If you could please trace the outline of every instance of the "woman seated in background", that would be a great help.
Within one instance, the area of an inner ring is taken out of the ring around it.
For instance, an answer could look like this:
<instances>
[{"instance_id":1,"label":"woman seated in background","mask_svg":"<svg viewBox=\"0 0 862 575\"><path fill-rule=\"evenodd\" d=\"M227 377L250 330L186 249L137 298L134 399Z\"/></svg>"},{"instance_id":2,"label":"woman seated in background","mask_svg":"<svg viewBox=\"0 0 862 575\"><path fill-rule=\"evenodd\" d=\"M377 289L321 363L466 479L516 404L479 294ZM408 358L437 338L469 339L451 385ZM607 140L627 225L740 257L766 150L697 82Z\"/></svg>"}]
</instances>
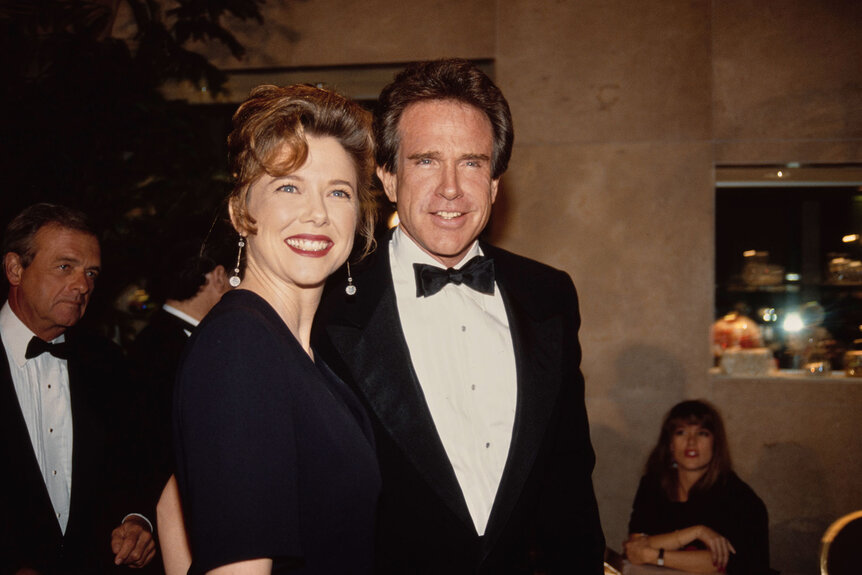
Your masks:
<instances>
[{"instance_id":1,"label":"woman seated in background","mask_svg":"<svg viewBox=\"0 0 862 575\"><path fill-rule=\"evenodd\" d=\"M229 198L231 220L240 237L237 247L246 254L245 274L239 282L240 256L230 284L239 288L227 293L203 320L190 339L178 377L174 405L174 444L177 478L191 546L191 573L267 574L287 571L320 575L370 574L373 567L373 536L380 481L371 428L359 401L345 384L316 356L310 344L311 327L327 277L348 260L357 230L364 237L366 253L373 242L374 215L370 187L373 164L369 114L356 104L328 91L308 86L259 86L235 113L228 146L236 184Z\"/></svg>"},{"instance_id":2,"label":"woman seated in background","mask_svg":"<svg viewBox=\"0 0 862 575\"><path fill-rule=\"evenodd\" d=\"M769 574L768 520L766 507L754 491L733 472L722 419L714 407L703 401L693 400L680 403L673 407L664 419L659 439L649 458L635 498L629 525L629 538L624 544L626 556L631 563L660 565L684 571L700 573L726 572L730 574Z\"/></svg>"}]
</instances>

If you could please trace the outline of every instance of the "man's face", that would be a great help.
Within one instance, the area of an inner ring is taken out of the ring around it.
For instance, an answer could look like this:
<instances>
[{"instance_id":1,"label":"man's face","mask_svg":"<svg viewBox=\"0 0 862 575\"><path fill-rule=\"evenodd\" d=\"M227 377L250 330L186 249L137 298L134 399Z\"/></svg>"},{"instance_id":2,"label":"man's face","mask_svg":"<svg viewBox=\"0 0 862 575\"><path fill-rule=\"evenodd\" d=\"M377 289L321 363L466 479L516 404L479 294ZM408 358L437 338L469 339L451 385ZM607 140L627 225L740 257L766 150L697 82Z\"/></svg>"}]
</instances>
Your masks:
<instances>
[{"instance_id":1,"label":"man's face","mask_svg":"<svg viewBox=\"0 0 862 575\"><path fill-rule=\"evenodd\" d=\"M89 234L55 225L48 225L39 229L34 238L35 255L29 266L23 268L19 254L10 253L6 255L5 269L10 285L9 302L14 312L36 335L46 340L53 339L78 322L84 314L100 270L100 248L97 238Z\"/></svg>"},{"instance_id":2,"label":"man's face","mask_svg":"<svg viewBox=\"0 0 862 575\"><path fill-rule=\"evenodd\" d=\"M400 142L395 175L378 168L378 173L388 198L396 204L402 230L424 251L446 267L451 267L462 259L489 220L493 203L496 197L498 181L491 178L491 162L493 151L493 134L490 122L483 112L472 106L450 100L432 100L412 104L404 110L399 125Z\"/></svg>"}]
</instances>

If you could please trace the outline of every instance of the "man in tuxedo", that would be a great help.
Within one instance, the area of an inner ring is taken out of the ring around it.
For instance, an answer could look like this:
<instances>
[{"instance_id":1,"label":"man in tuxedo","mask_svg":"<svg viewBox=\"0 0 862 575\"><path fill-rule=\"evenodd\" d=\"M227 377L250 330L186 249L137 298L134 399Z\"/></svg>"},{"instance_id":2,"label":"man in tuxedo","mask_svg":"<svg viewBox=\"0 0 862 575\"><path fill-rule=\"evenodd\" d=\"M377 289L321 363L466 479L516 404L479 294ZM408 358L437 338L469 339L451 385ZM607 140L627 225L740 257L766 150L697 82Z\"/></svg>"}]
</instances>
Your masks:
<instances>
[{"instance_id":1,"label":"man in tuxedo","mask_svg":"<svg viewBox=\"0 0 862 575\"><path fill-rule=\"evenodd\" d=\"M135 461L141 438L130 411L129 379L120 350L108 341L74 328L85 312L101 268L99 241L82 213L62 206L40 203L23 210L7 227L2 247L5 276L9 285L8 299L0 311L0 347L5 351L0 366L0 456L6 467L0 478L0 573L101 573L121 565L144 567L155 555L152 527L142 512L150 513L155 501L141 485L143 474Z\"/></svg>"},{"instance_id":2,"label":"man in tuxedo","mask_svg":"<svg viewBox=\"0 0 862 575\"><path fill-rule=\"evenodd\" d=\"M568 274L495 247L478 239L490 216L500 179L507 167L513 141L511 114L502 93L485 74L465 60L444 60L411 65L382 91L374 121L377 173L401 220L397 228L360 267L355 265L346 289L329 289L320 319L318 353L359 393L373 419L383 485L378 522L377 553L380 573L468 574L602 573L604 543L591 478L594 462L585 407L578 338L580 320L576 291Z\"/></svg>"}]
</instances>

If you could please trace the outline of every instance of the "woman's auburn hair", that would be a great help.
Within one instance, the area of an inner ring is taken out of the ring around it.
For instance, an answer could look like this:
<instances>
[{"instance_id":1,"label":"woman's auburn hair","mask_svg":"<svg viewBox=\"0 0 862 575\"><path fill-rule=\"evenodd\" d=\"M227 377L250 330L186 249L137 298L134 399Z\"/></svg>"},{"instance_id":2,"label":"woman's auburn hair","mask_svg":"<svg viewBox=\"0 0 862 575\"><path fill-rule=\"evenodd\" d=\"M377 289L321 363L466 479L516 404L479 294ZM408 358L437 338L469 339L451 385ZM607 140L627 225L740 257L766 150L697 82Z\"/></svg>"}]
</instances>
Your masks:
<instances>
[{"instance_id":1,"label":"woman's auburn hair","mask_svg":"<svg viewBox=\"0 0 862 575\"><path fill-rule=\"evenodd\" d=\"M374 147L371 131L371 114L358 104L332 91L307 85L278 86L262 85L254 89L233 115L233 129L228 138L229 159L234 186L229 196L233 224L241 235L256 233L255 220L248 211L248 195L252 185L265 174L278 177L287 175L299 169L306 161L308 154L307 136L334 137L352 159L357 173L358 221L357 232L365 241L363 256L373 249L377 207L374 191L371 186L374 163Z\"/></svg>"},{"instance_id":2,"label":"woman's auburn hair","mask_svg":"<svg viewBox=\"0 0 862 575\"><path fill-rule=\"evenodd\" d=\"M704 475L691 487L690 494L702 493L723 482L732 471L732 465L724 425L720 414L716 408L704 400L688 400L677 404L667 413L664 419L657 444L653 449L646 464L645 475L657 479L669 500L676 502L679 498L678 491L679 487L678 472L671 450L671 444L675 431L680 427L687 425L697 425L710 431L713 437L713 456Z\"/></svg>"}]
</instances>

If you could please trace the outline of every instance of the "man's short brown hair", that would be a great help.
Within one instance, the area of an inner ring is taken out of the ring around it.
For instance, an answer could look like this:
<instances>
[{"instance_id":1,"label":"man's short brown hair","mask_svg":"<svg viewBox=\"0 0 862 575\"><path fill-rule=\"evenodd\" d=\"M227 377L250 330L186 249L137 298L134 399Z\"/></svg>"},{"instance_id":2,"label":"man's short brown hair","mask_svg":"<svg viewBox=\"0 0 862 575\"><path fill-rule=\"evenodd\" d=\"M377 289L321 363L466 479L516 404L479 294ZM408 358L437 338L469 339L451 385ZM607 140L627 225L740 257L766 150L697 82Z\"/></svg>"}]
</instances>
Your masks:
<instances>
[{"instance_id":1,"label":"man's short brown hair","mask_svg":"<svg viewBox=\"0 0 862 575\"><path fill-rule=\"evenodd\" d=\"M514 137L512 118L508 104L501 91L486 74L469 61L462 59L443 59L412 64L397 75L393 82L386 86L381 93L374 119L374 134L377 147L376 164L390 173L396 172L398 150L400 145L399 124L404 111L412 104L425 101L442 100L455 101L475 107L488 117L493 131L493 155L491 165L492 179L499 179L507 169L512 149Z\"/></svg>"},{"instance_id":2,"label":"man's short brown hair","mask_svg":"<svg viewBox=\"0 0 862 575\"><path fill-rule=\"evenodd\" d=\"M39 203L30 206L21 211L8 225L5 231L2 244L2 256L4 261L7 253L15 253L19 255L23 267L29 266L35 256L35 237L38 231L45 226L52 225L61 228L75 230L97 237L96 233L86 214L76 209L61 205L46 203Z\"/></svg>"}]
</instances>

